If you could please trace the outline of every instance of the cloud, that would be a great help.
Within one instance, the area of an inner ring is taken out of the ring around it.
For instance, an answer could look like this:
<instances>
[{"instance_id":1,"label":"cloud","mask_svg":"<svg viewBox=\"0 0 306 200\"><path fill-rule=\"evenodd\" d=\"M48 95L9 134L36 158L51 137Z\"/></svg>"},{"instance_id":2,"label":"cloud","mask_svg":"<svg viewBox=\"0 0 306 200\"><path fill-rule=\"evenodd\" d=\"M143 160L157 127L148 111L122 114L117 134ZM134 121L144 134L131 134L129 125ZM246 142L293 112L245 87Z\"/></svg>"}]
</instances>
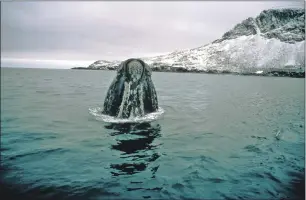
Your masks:
<instances>
[{"instance_id":1,"label":"cloud","mask_svg":"<svg viewBox=\"0 0 306 200\"><path fill-rule=\"evenodd\" d=\"M124 59L130 57L147 56L172 51L176 49L194 48L208 43L219 38L236 24L248 17L256 17L262 10L275 7L304 7L304 2L245 2L207 2L203 1L189 2L106 2L93 1L91 2L79 1L74 2L2 2L1 11L1 51L2 57L35 59L66 60Z\"/></svg>"}]
</instances>

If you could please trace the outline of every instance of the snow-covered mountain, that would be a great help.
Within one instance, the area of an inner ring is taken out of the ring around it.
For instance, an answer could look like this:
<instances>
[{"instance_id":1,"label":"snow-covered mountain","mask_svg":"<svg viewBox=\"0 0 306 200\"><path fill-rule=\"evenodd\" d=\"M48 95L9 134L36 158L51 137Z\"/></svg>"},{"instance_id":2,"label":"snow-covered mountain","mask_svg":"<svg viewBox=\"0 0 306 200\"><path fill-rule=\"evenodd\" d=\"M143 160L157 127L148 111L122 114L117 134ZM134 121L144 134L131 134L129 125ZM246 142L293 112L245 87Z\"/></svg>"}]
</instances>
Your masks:
<instances>
[{"instance_id":1,"label":"snow-covered mountain","mask_svg":"<svg viewBox=\"0 0 306 200\"><path fill-rule=\"evenodd\" d=\"M281 75L285 73L304 74L305 68L305 52L304 48L305 42L305 9L270 9L262 12L255 18L249 18L236 25L234 28L227 32L220 38L209 44L196 48L177 51L169 54L152 57L140 58L149 64L153 71L169 71L192 72L224 73L253 74L274 74ZM89 66L87 69L105 69L112 70L117 68L121 61L111 61L99 60Z\"/></svg>"}]
</instances>

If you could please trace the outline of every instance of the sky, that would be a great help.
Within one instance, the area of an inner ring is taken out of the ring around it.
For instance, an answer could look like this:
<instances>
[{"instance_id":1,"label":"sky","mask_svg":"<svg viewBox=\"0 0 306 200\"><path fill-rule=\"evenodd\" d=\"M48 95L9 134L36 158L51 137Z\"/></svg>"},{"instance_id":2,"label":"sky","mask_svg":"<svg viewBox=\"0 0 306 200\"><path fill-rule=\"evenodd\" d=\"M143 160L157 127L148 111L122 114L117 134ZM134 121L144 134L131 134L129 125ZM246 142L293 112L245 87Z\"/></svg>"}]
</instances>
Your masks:
<instances>
[{"instance_id":1,"label":"sky","mask_svg":"<svg viewBox=\"0 0 306 200\"><path fill-rule=\"evenodd\" d=\"M109 60L121 60L133 57L141 57L165 54L176 50L199 47L220 38L223 34L248 17L256 17L262 10L273 8L286 8L297 7L304 8L304 1L294 1L271 1L267 2L261 1L234 1L230 2L220 1L172 1L144 2L136 1L132 2L116 1L94 1L88 2L82 1L66 2L62 1L34 2L1 2L1 65L21 65L35 62L38 65L56 65L62 68L68 68L72 65L83 66L100 59Z\"/></svg>"}]
</instances>

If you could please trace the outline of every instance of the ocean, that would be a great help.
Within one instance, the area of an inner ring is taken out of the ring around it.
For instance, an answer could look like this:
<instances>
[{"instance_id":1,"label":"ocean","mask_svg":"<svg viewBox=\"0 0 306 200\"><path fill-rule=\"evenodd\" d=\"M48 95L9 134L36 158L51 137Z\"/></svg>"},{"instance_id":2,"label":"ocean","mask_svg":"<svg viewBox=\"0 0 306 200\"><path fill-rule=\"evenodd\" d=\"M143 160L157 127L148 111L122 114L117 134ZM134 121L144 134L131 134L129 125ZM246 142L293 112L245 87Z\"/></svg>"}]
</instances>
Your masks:
<instances>
[{"instance_id":1,"label":"ocean","mask_svg":"<svg viewBox=\"0 0 306 200\"><path fill-rule=\"evenodd\" d=\"M273 77L153 72L152 77L157 93L160 108L165 112L153 121L137 124L111 124L92 114L91 110L101 108L109 86L115 75L115 71L1 68L1 194L11 198L34 199L38 198L47 199L261 199L304 198L305 184L305 110L304 102L305 88L304 79Z\"/></svg>"}]
</instances>

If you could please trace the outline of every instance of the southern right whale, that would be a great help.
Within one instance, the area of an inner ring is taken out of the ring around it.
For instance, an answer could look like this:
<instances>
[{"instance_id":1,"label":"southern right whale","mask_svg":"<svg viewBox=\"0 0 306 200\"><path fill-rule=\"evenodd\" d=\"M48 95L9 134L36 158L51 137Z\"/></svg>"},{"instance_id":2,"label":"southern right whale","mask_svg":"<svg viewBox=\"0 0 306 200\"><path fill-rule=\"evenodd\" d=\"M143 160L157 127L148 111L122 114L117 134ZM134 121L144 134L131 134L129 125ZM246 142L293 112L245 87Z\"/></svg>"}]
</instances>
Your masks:
<instances>
[{"instance_id":1,"label":"southern right whale","mask_svg":"<svg viewBox=\"0 0 306 200\"><path fill-rule=\"evenodd\" d=\"M122 118L139 117L157 111L158 107L157 94L153 83L151 79L151 75L152 73L150 68L143 60L131 58L122 62L119 67L115 78L111 84L108 90L104 103L102 114L113 116L118 118Z\"/></svg>"}]
</instances>

